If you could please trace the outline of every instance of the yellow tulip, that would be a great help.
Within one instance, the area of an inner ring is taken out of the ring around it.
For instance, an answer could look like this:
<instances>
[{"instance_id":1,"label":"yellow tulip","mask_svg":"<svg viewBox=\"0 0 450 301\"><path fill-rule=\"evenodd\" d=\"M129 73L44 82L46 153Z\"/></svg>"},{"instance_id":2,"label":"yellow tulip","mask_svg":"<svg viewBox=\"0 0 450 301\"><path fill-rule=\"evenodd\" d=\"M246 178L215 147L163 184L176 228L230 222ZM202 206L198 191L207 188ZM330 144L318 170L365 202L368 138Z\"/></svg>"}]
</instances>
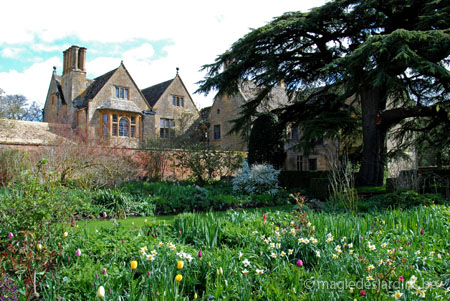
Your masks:
<instances>
[{"instance_id":1,"label":"yellow tulip","mask_svg":"<svg viewBox=\"0 0 450 301\"><path fill-rule=\"evenodd\" d=\"M178 269L182 269L184 266L184 262L182 261L178 261L177 266Z\"/></svg>"},{"instance_id":2,"label":"yellow tulip","mask_svg":"<svg viewBox=\"0 0 450 301\"><path fill-rule=\"evenodd\" d=\"M137 261L133 260L132 262L131 260L130 266L132 270L135 270L136 269L138 264Z\"/></svg>"},{"instance_id":3,"label":"yellow tulip","mask_svg":"<svg viewBox=\"0 0 450 301\"><path fill-rule=\"evenodd\" d=\"M97 295L99 298L103 298L105 294L105 290L103 286L100 286L97 291Z\"/></svg>"},{"instance_id":4,"label":"yellow tulip","mask_svg":"<svg viewBox=\"0 0 450 301\"><path fill-rule=\"evenodd\" d=\"M181 282L183 278L181 274L178 274L175 279L176 281Z\"/></svg>"},{"instance_id":5,"label":"yellow tulip","mask_svg":"<svg viewBox=\"0 0 450 301\"><path fill-rule=\"evenodd\" d=\"M37 245L37 249L40 250L42 249L42 246L39 242Z\"/></svg>"},{"instance_id":6,"label":"yellow tulip","mask_svg":"<svg viewBox=\"0 0 450 301\"><path fill-rule=\"evenodd\" d=\"M197 293L194 294L194 299L197 299L198 295L197 297Z\"/></svg>"}]
</instances>

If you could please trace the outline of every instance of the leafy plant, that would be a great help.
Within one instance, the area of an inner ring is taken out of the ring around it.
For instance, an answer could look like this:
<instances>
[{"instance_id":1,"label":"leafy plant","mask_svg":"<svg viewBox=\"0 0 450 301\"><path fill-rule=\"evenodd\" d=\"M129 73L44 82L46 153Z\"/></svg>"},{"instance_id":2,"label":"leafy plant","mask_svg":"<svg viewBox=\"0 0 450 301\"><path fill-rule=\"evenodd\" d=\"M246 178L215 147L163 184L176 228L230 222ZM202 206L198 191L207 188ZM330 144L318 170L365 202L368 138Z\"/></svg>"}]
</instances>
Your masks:
<instances>
[{"instance_id":1,"label":"leafy plant","mask_svg":"<svg viewBox=\"0 0 450 301\"><path fill-rule=\"evenodd\" d=\"M263 164L256 164L249 167L248 163L244 161L242 168L237 171L236 177L232 180L233 186L233 190L238 192L247 194L260 193L264 193L275 194L278 190L278 176L280 171L274 169L271 165Z\"/></svg>"}]
</instances>

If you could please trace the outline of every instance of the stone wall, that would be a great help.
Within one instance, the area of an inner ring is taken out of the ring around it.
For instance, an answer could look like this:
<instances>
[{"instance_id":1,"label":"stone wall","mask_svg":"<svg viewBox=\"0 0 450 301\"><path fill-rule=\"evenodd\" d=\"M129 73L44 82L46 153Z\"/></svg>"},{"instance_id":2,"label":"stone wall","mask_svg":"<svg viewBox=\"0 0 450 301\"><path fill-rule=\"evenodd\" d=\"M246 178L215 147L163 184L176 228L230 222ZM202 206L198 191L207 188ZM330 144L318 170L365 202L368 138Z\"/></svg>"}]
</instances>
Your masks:
<instances>
[{"instance_id":1,"label":"stone wall","mask_svg":"<svg viewBox=\"0 0 450 301\"><path fill-rule=\"evenodd\" d=\"M210 144L220 149L226 150L247 151L247 145L240 135L235 133L231 134L228 134L233 125L231 121L239 117L240 111L240 107L244 100L240 93L230 97L225 95L223 96L216 96L212 107L210 111L209 118L210 125L208 135ZM220 125L220 139L214 139L214 125Z\"/></svg>"},{"instance_id":2,"label":"stone wall","mask_svg":"<svg viewBox=\"0 0 450 301\"><path fill-rule=\"evenodd\" d=\"M161 96L154 106L153 109L156 113L154 120L155 137L159 137L160 127L160 118L175 120L175 129L178 133L180 129L182 115L188 113L191 117L189 119L182 122L187 123L182 125L185 130L196 121L200 116L199 112L194 103L186 88L178 75L177 75L169 86ZM179 106L173 105L172 97L174 96L183 97L184 101L184 106Z\"/></svg>"}]
</instances>

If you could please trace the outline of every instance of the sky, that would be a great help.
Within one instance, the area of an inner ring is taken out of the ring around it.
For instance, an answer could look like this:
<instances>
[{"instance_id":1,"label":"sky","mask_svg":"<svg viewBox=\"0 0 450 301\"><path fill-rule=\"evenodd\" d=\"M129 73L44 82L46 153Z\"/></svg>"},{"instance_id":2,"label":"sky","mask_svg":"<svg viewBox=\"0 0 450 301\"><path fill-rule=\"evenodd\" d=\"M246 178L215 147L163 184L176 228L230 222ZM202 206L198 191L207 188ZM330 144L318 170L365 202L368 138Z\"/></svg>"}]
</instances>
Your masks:
<instances>
[{"instance_id":1,"label":"sky","mask_svg":"<svg viewBox=\"0 0 450 301\"><path fill-rule=\"evenodd\" d=\"M53 68L56 65L58 74L62 73L63 51L73 45L87 48L86 67L87 77L92 79L118 67L122 61L140 89L174 78L177 66L182 79L198 108L212 105L214 91L207 95L193 93L199 88L196 83L204 78L206 72L199 72L202 65L213 63L216 57L230 48L233 43L252 29L267 24L275 17L289 11L305 11L324 4L326 0L279 0L273 1L257 0L184 0L146 1L128 0L124 1L74 0L65 1L43 0L15 0L2 2L2 15L0 19L0 88L7 94L21 94L43 106L47 94Z\"/></svg>"}]
</instances>

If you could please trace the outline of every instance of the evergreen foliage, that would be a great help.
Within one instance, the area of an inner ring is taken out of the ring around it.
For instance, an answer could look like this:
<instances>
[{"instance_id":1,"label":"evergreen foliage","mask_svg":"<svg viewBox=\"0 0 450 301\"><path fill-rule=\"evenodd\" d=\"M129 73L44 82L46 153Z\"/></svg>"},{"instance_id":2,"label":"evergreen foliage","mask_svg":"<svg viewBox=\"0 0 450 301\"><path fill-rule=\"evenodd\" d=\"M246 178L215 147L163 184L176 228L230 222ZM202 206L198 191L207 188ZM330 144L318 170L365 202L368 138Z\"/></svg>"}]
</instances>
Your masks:
<instances>
[{"instance_id":1,"label":"evergreen foliage","mask_svg":"<svg viewBox=\"0 0 450 301\"><path fill-rule=\"evenodd\" d=\"M425 124L420 129L433 129L439 124L449 124L450 84L449 60L450 50L450 6L447 0L391 0L387 1L369 0L334 0L308 12L290 12L276 18L265 26L255 29L234 43L230 49L217 57L213 64L202 66L208 72L198 91L206 93L215 88L221 93L233 94L243 79L252 81L261 88L258 96L243 105L241 118L235 122L235 129L241 128L255 117L258 107L274 86L284 81L291 100L289 104L275 111L280 118L280 124L299 124L302 128L306 142L313 142L319 130L331 139L351 133L362 133L363 146L360 170L357 179L361 185L382 185L387 155L387 132L397 125L404 138L419 129L411 124L419 120Z\"/></svg>"},{"instance_id":2,"label":"evergreen foliage","mask_svg":"<svg viewBox=\"0 0 450 301\"><path fill-rule=\"evenodd\" d=\"M277 116L272 113L267 113L259 116L255 121L250 134L248 149L248 163L251 165L257 163L261 164L265 163L270 164L277 168L280 168L285 158L282 135L282 129L279 125Z\"/></svg>"}]
</instances>

